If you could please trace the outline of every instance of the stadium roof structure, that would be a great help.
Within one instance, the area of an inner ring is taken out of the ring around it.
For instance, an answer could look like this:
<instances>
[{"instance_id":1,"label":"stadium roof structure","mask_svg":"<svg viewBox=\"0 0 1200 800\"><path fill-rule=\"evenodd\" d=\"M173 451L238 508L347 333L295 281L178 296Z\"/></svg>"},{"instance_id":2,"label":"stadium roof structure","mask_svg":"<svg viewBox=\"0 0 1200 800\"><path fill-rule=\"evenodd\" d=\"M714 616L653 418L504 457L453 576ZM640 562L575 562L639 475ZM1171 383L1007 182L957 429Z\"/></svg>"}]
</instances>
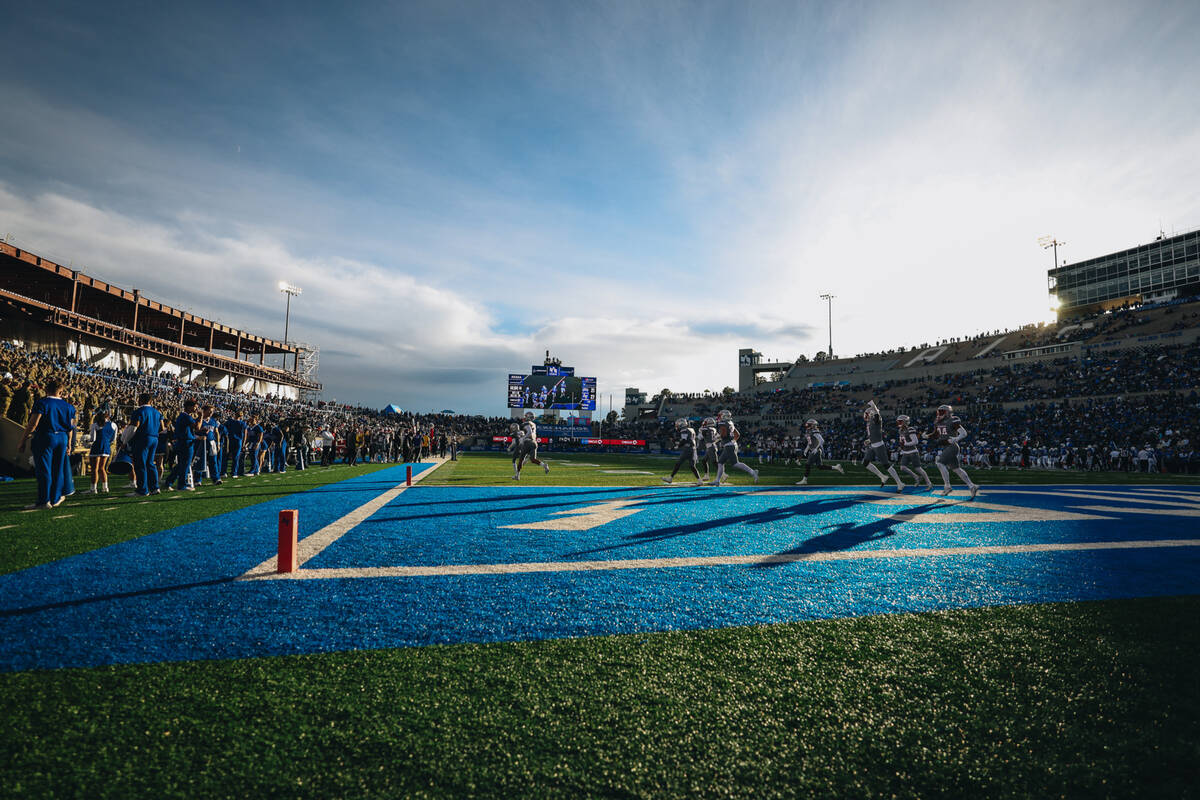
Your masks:
<instances>
[{"instance_id":1,"label":"stadium roof structure","mask_svg":"<svg viewBox=\"0 0 1200 800\"><path fill-rule=\"evenodd\" d=\"M321 386L298 375L300 347L233 328L143 296L137 289L127 290L0 241L0 307L32 321L139 352L202 367L210 367L246 377L298 387L308 391L319 391ZM290 370L265 365L266 355L293 355L297 368Z\"/></svg>"}]
</instances>

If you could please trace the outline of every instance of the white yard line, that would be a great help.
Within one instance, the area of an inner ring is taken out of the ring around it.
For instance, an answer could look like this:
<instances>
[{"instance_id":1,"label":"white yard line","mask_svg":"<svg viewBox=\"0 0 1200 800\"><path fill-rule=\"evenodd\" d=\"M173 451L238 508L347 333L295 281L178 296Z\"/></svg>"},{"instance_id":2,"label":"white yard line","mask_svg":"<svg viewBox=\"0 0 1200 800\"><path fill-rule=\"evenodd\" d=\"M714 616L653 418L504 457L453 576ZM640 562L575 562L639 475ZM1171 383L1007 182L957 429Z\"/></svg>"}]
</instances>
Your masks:
<instances>
[{"instance_id":1,"label":"white yard line","mask_svg":"<svg viewBox=\"0 0 1200 800\"><path fill-rule=\"evenodd\" d=\"M404 481L307 537L299 540L299 561L301 565L318 554L350 530L370 517L409 488ZM242 575L241 579L264 577L264 573L275 574L278 556L274 555ZM413 474L412 481L414 485L428 475L433 473L445 460L435 460L430 468Z\"/></svg>"},{"instance_id":2,"label":"white yard line","mask_svg":"<svg viewBox=\"0 0 1200 800\"><path fill-rule=\"evenodd\" d=\"M302 569L293 573L247 573L242 579L300 579L395 578L533 573L753 565L777 565L804 562L849 561L853 560L995 555L1058 552L1200 547L1200 539L1146 540L1047 544L1001 545L916 549L852 550L796 554L759 554L755 555L561 562L540 562L351 568Z\"/></svg>"}]
</instances>

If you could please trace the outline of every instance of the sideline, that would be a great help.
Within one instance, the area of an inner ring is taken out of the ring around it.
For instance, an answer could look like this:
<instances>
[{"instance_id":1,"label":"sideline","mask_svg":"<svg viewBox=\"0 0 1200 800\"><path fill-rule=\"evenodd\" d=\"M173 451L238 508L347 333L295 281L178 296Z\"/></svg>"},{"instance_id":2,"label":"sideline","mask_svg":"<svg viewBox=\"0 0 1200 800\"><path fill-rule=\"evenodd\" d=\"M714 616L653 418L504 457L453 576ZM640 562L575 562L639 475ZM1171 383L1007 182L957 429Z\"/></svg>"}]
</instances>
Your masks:
<instances>
[{"instance_id":1,"label":"sideline","mask_svg":"<svg viewBox=\"0 0 1200 800\"><path fill-rule=\"evenodd\" d=\"M789 554L762 554L756 555L562 562L527 562L523 563L362 568L327 568L303 570L292 573L271 573L254 577L266 580L295 580L365 578L394 578L532 573L752 565L766 566L805 562L843 561L877 559L1002 555L1078 551L1127 550L1184 547L1200 547L1200 539L1179 540L1141 540L1048 544L971 546L946 548L859 550Z\"/></svg>"}]
</instances>

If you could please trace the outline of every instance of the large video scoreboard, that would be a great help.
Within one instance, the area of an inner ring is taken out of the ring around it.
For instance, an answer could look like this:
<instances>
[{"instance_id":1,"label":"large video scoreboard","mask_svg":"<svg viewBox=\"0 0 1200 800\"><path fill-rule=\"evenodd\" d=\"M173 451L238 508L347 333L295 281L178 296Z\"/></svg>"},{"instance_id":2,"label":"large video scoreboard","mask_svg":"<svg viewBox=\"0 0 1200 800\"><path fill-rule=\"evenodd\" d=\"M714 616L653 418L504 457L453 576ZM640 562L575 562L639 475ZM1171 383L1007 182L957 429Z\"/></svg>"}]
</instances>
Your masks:
<instances>
[{"instance_id":1,"label":"large video scoreboard","mask_svg":"<svg viewBox=\"0 0 1200 800\"><path fill-rule=\"evenodd\" d=\"M575 376L573 367L545 365L532 367L530 374L508 374L508 408L575 410L595 411L596 407L596 378Z\"/></svg>"}]
</instances>

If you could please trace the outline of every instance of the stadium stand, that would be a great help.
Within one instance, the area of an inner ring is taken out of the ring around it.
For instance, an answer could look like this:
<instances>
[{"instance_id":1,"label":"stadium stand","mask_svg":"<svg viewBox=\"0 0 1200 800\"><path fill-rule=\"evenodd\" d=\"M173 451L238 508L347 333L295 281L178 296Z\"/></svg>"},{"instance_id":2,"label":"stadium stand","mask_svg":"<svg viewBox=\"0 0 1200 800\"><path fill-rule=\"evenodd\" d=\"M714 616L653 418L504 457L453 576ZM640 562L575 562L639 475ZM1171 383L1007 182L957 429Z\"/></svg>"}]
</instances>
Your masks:
<instances>
[{"instance_id":1,"label":"stadium stand","mask_svg":"<svg viewBox=\"0 0 1200 800\"><path fill-rule=\"evenodd\" d=\"M663 409L659 418L627 425L623 435L671 436L665 422L681 416L697 420L728 407L739 421L744 450L768 452L768 457L789 457L802 439L803 420L814 417L822 424L832 455L849 461L860 457L862 407L873 398L889 420L900 413L928 423L938 405L950 402L961 413L972 435L966 453L970 464L1008 467L1026 465L1103 469L1153 468L1173 472L1200 472L1195 446L1200 416L1200 301L1188 298L1167 303L1128 306L1046 325L1030 325L974 337L943 340L915 348L823 362L797 361L775 380L762 381L747 390L723 396L714 392L649 398ZM626 407L626 419L633 420L639 408Z\"/></svg>"}]
</instances>

